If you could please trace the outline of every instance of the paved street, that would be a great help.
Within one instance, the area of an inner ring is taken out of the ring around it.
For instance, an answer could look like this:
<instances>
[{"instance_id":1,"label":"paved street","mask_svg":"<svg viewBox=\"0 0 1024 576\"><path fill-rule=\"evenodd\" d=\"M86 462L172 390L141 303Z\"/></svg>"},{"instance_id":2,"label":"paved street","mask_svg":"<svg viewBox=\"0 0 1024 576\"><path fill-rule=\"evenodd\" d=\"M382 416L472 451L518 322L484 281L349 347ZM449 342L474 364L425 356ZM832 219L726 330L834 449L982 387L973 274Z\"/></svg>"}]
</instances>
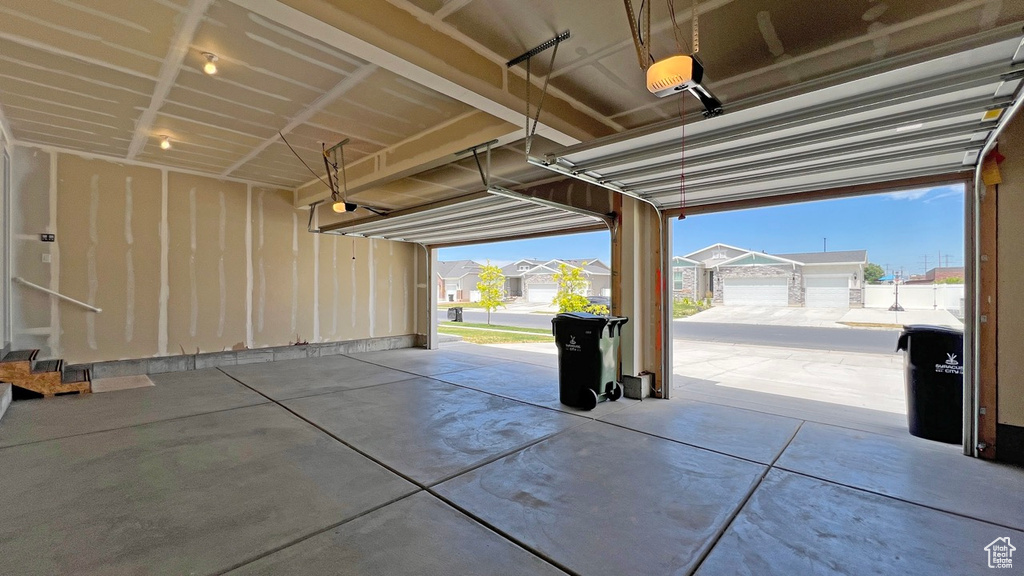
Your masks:
<instances>
[{"instance_id":1,"label":"paved street","mask_svg":"<svg viewBox=\"0 0 1024 576\"><path fill-rule=\"evenodd\" d=\"M721 323L674 322L674 337L680 339L724 343L852 352L894 354L900 330L890 330L830 328Z\"/></svg>"},{"instance_id":2,"label":"paved street","mask_svg":"<svg viewBox=\"0 0 1024 576\"><path fill-rule=\"evenodd\" d=\"M673 338L711 342L853 352L890 354L894 352L899 330L837 328L696 322L673 322ZM496 312L491 317L492 324L537 328L551 328L551 316L543 314ZM486 323L486 312L481 310L465 309L464 322ZM438 316L443 320L448 317L443 309Z\"/></svg>"}]
</instances>

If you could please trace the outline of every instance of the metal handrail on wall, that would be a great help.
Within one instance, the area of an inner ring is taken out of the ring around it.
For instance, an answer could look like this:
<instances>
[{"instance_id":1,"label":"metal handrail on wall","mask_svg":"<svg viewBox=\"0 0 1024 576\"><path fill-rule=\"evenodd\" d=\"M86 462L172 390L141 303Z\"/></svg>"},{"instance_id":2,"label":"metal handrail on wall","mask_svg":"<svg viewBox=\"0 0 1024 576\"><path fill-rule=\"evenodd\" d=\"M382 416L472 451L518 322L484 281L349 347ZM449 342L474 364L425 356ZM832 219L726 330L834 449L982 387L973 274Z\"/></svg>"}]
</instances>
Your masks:
<instances>
[{"instance_id":1,"label":"metal handrail on wall","mask_svg":"<svg viewBox=\"0 0 1024 576\"><path fill-rule=\"evenodd\" d=\"M15 282L40 291L56 297L61 300L77 305L95 313L101 313L102 309L88 304L72 298L26 280L20 277L16 277L11 279Z\"/></svg>"}]
</instances>

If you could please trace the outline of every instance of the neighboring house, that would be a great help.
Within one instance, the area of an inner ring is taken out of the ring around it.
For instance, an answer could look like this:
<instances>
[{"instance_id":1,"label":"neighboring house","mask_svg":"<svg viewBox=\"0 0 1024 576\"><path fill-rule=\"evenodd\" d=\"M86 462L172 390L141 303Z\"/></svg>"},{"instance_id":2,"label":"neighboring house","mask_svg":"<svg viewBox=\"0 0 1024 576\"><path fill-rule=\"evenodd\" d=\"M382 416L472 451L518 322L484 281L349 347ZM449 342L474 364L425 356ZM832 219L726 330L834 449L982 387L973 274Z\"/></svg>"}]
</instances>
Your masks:
<instances>
[{"instance_id":1,"label":"neighboring house","mask_svg":"<svg viewBox=\"0 0 1024 576\"><path fill-rule=\"evenodd\" d=\"M680 257L673 257L673 293L676 298L711 299L714 304L725 305L801 306L823 308L841 308L863 306L863 280L867 257L866 250L785 254L769 254L722 244L716 244Z\"/></svg>"},{"instance_id":2,"label":"neighboring house","mask_svg":"<svg viewBox=\"0 0 1024 576\"><path fill-rule=\"evenodd\" d=\"M547 303L553 302L557 289L554 275L559 272L559 266L563 263L573 268L581 268L588 282L584 296L610 296L611 269L599 260L542 260L522 259L500 268L505 276L505 298L525 298L528 302ZM436 281L439 302L470 302L479 300L479 293L476 288L482 264L469 260L438 261Z\"/></svg>"},{"instance_id":3,"label":"neighboring house","mask_svg":"<svg viewBox=\"0 0 1024 576\"><path fill-rule=\"evenodd\" d=\"M962 282L965 277L965 271L963 267L937 267L928 271L923 275L913 275L904 283L909 285L918 284L933 284L951 278L959 278Z\"/></svg>"},{"instance_id":4,"label":"neighboring house","mask_svg":"<svg viewBox=\"0 0 1024 576\"><path fill-rule=\"evenodd\" d=\"M522 259L502 267L502 272L506 276L505 293L508 298L524 298L527 302L548 303L553 301L558 288L554 277L563 263L572 268L581 268L588 283L584 296L610 296L611 278L611 269L598 259L582 260L568 260L554 259L545 261L530 259Z\"/></svg>"},{"instance_id":5,"label":"neighboring house","mask_svg":"<svg viewBox=\"0 0 1024 576\"><path fill-rule=\"evenodd\" d=\"M437 285L437 296L439 302L467 302L473 299L473 292L477 292L476 286L479 281L479 274L482 267L479 263L469 260L461 260L457 261L438 261L436 281Z\"/></svg>"}]
</instances>

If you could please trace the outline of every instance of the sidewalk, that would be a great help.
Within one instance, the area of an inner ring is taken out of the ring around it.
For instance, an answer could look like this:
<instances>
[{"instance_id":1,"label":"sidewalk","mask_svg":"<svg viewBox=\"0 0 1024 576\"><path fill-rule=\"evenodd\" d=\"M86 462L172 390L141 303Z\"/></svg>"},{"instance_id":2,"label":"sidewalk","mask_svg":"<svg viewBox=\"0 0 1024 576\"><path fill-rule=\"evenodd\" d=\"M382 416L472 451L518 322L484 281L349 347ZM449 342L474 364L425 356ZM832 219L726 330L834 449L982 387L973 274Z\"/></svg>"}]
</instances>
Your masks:
<instances>
[{"instance_id":1,"label":"sidewalk","mask_svg":"<svg viewBox=\"0 0 1024 576\"><path fill-rule=\"evenodd\" d=\"M954 315L945 310L910 310L903 312L890 312L884 309L862 308L845 309L835 308L772 307L767 306L716 306L689 317L675 320L681 322L726 323L808 327L849 328L881 328L890 329L912 324L926 324L951 327L962 329L964 325Z\"/></svg>"}]
</instances>

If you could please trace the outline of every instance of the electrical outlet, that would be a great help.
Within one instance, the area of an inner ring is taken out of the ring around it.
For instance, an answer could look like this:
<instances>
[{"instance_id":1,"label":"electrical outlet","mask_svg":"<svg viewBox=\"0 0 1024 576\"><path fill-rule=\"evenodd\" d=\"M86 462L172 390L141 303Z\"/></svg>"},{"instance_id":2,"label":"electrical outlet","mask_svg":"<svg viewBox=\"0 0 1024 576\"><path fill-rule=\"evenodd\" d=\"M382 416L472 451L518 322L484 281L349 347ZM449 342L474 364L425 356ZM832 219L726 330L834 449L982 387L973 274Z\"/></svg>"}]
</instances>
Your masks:
<instances>
[{"instance_id":1,"label":"electrical outlet","mask_svg":"<svg viewBox=\"0 0 1024 576\"><path fill-rule=\"evenodd\" d=\"M42 262L45 263L51 263L51 255L49 254L42 254Z\"/></svg>"}]
</instances>

